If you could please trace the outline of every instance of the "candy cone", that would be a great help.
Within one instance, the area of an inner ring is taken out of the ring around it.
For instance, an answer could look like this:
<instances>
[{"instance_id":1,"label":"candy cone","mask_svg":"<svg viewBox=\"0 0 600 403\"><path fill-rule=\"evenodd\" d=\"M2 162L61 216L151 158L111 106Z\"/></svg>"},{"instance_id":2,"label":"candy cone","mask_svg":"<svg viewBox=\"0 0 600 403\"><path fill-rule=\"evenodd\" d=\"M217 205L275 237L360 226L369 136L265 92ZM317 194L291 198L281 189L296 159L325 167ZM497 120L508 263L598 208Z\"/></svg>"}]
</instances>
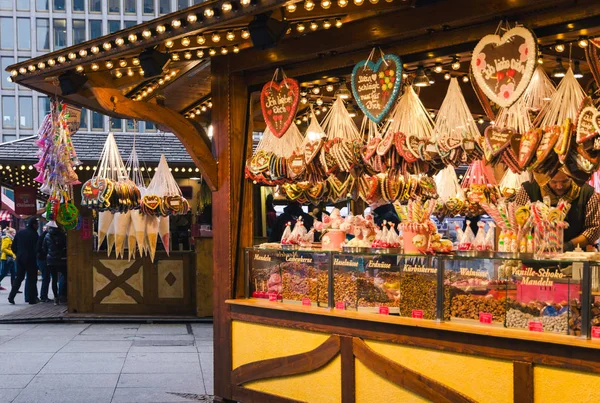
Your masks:
<instances>
[{"instance_id":1,"label":"candy cone","mask_svg":"<svg viewBox=\"0 0 600 403\"><path fill-rule=\"evenodd\" d=\"M115 213L114 219L113 224L114 222L115 247L117 258L123 257L124 255L125 240L126 240L130 225L131 221L130 212L124 213Z\"/></svg>"},{"instance_id":2,"label":"candy cone","mask_svg":"<svg viewBox=\"0 0 600 403\"><path fill-rule=\"evenodd\" d=\"M134 235L137 241L137 245L141 252L144 250L144 242L145 238L146 228L145 216L142 215L139 210L133 210L130 214L132 223L134 227L134 231L133 235Z\"/></svg>"},{"instance_id":3,"label":"candy cone","mask_svg":"<svg viewBox=\"0 0 600 403\"><path fill-rule=\"evenodd\" d=\"M169 234L170 222L169 217L160 216L159 219L159 225L158 230L159 234L167 255L169 255L170 251L170 232Z\"/></svg>"},{"instance_id":4,"label":"candy cone","mask_svg":"<svg viewBox=\"0 0 600 403\"><path fill-rule=\"evenodd\" d=\"M97 247L99 251L99 249L106 236L114 218L113 214L109 211L103 211L99 213L98 224L98 243Z\"/></svg>"},{"instance_id":5,"label":"candy cone","mask_svg":"<svg viewBox=\"0 0 600 403\"><path fill-rule=\"evenodd\" d=\"M148 242L149 254L152 262L154 262L154 257L155 257L158 235L159 221L158 217L152 216L146 216L146 234Z\"/></svg>"},{"instance_id":6,"label":"candy cone","mask_svg":"<svg viewBox=\"0 0 600 403\"><path fill-rule=\"evenodd\" d=\"M110 224L110 225L106 234L107 244L107 254L109 257L112 252L115 242L115 219L113 219Z\"/></svg>"},{"instance_id":7,"label":"candy cone","mask_svg":"<svg viewBox=\"0 0 600 403\"><path fill-rule=\"evenodd\" d=\"M128 252L128 260L131 261L132 257L135 258L136 248L137 244L135 226L134 228L133 220L130 220L130 222L127 236Z\"/></svg>"}]
</instances>

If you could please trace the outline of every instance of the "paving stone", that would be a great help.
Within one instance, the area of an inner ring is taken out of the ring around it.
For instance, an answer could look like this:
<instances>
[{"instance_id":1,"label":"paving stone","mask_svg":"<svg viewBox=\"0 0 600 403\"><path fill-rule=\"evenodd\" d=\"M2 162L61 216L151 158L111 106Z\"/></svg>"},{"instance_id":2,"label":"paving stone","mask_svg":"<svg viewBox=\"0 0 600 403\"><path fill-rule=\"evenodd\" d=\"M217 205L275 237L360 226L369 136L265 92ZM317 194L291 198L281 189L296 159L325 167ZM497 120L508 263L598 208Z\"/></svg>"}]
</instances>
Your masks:
<instances>
[{"instance_id":1,"label":"paving stone","mask_svg":"<svg viewBox=\"0 0 600 403\"><path fill-rule=\"evenodd\" d=\"M112 402L113 403L155 403L188 402L197 402L197 399L182 397L168 392L161 388L116 388ZM187 392L181 392L182 394Z\"/></svg>"},{"instance_id":2,"label":"paving stone","mask_svg":"<svg viewBox=\"0 0 600 403\"><path fill-rule=\"evenodd\" d=\"M94 374L107 373L117 373L121 372L126 355L125 353L56 353L40 373L49 373L53 374L62 373L74 374L83 373L90 373Z\"/></svg>"},{"instance_id":3,"label":"paving stone","mask_svg":"<svg viewBox=\"0 0 600 403\"><path fill-rule=\"evenodd\" d=\"M22 391L13 403L32 403L34 402L45 403L111 403L114 388L66 388L50 389L44 388L28 387Z\"/></svg>"},{"instance_id":4,"label":"paving stone","mask_svg":"<svg viewBox=\"0 0 600 403\"><path fill-rule=\"evenodd\" d=\"M191 374L167 374L163 373L157 374L132 374L122 373L118 382L117 388L160 388L167 391L190 393L205 393L203 380L201 374L197 373Z\"/></svg>"},{"instance_id":5,"label":"paving stone","mask_svg":"<svg viewBox=\"0 0 600 403\"><path fill-rule=\"evenodd\" d=\"M0 344L0 352L11 352L34 353L55 353L65 346L70 340L70 338L47 338L36 340L28 338L22 338L22 336L18 336L7 342Z\"/></svg>"},{"instance_id":6,"label":"paving stone","mask_svg":"<svg viewBox=\"0 0 600 403\"><path fill-rule=\"evenodd\" d=\"M28 385L35 375L33 374L22 374L18 375L8 374L4 374L0 376L0 389L20 389L24 388ZM0 396L4 394L4 390L0 390Z\"/></svg>"},{"instance_id":7,"label":"paving stone","mask_svg":"<svg viewBox=\"0 0 600 403\"><path fill-rule=\"evenodd\" d=\"M87 341L71 340L59 351L62 353L83 353L87 352L94 353L124 353L128 352L133 342L133 341L122 340L114 341Z\"/></svg>"},{"instance_id":8,"label":"paving stone","mask_svg":"<svg viewBox=\"0 0 600 403\"><path fill-rule=\"evenodd\" d=\"M183 353L129 353L125 362L122 373L200 373L200 364L198 358L195 354Z\"/></svg>"},{"instance_id":9,"label":"paving stone","mask_svg":"<svg viewBox=\"0 0 600 403\"><path fill-rule=\"evenodd\" d=\"M0 403L10 403L21 393L22 389L1 389L0 392Z\"/></svg>"},{"instance_id":10,"label":"paving stone","mask_svg":"<svg viewBox=\"0 0 600 403\"><path fill-rule=\"evenodd\" d=\"M173 335L188 335L188 330L186 324L141 324L136 334L139 335L166 335L164 334Z\"/></svg>"},{"instance_id":11,"label":"paving stone","mask_svg":"<svg viewBox=\"0 0 600 403\"><path fill-rule=\"evenodd\" d=\"M80 333L83 335L123 335L121 334L130 335L135 335L138 330L140 326L139 324L93 324Z\"/></svg>"},{"instance_id":12,"label":"paving stone","mask_svg":"<svg viewBox=\"0 0 600 403\"><path fill-rule=\"evenodd\" d=\"M119 373L109 374L74 374L38 374L27 387L32 388L54 389L61 388L115 388L119 379Z\"/></svg>"},{"instance_id":13,"label":"paving stone","mask_svg":"<svg viewBox=\"0 0 600 403\"><path fill-rule=\"evenodd\" d=\"M202 375L205 383L205 387L207 394L214 395L214 373L213 358L213 354L200 353L198 354L201 365Z\"/></svg>"},{"instance_id":14,"label":"paving stone","mask_svg":"<svg viewBox=\"0 0 600 403\"><path fill-rule=\"evenodd\" d=\"M46 364L52 357L53 353L26 353L4 352L0 354L0 374L37 374Z\"/></svg>"}]
</instances>

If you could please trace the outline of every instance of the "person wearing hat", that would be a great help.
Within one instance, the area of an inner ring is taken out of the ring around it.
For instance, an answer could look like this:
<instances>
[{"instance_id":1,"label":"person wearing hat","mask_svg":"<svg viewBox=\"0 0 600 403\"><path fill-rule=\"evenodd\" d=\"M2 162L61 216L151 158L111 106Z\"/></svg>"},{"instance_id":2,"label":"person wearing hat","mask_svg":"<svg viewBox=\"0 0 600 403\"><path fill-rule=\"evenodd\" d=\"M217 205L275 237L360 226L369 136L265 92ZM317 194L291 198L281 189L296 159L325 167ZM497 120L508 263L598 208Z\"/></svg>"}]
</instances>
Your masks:
<instances>
[{"instance_id":1,"label":"person wearing hat","mask_svg":"<svg viewBox=\"0 0 600 403\"><path fill-rule=\"evenodd\" d=\"M14 304L14 299L24 279L27 275L26 286L26 294L29 298L29 304L35 304L39 302L37 298L37 274L38 270L36 258L36 248L38 237L38 221L36 217L32 217L28 220L26 228L18 232L14 238L12 245L12 251L16 254L17 274L15 281L12 286L8 299L9 303Z\"/></svg>"},{"instance_id":2,"label":"person wearing hat","mask_svg":"<svg viewBox=\"0 0 600 403\"><path fill-rule=\"evenodd\" d=\"M591 185L587 184L579 185L560 169L554 176L550 178L537 175L534 181L524 182L516 195L515 200L518 205L525 205L529 202L543 201L545 197L549 198L552 206L556 206L559 201L563 200L572 204L565 218L569 225L564 232L564 251L571 251L579 246L584 251L588 245L594 245L600 237L600 198Z\"/></svg>"},{"instance_id":3,"label":"person wearing hat","mask_svg":"<svg viewBox=\"0 0 600 403\"><path fill-rule=\"evenodd\" d=\"M4 230L5 234L3 238L1 243L0 268L0 290L7 290L1 286L1 282L10 272L11 281L11 285L15 282L16 272L14 263L15 255L11 249L14 237L16 233L15 229L9 227Z\"/></svg>"},{"instance_id":4,"label":"person wearing hat","mask_svg":"<svg viewBox=\"0 0 600 403\"><path fill-rule=\"evenodd\" d=\"M67 243L66 236L63 231L59 228L55 221L49 221L47 225L48 231L43 240L42 247L43 252L46 256L47 269L51 273L52 279L52 290L55 297L54 304L58 305L61 297L66 299L66 275L67 261L66 257ZM57 282L60 272L61 279L60 290Z\"/></svg>"}]
</instances>

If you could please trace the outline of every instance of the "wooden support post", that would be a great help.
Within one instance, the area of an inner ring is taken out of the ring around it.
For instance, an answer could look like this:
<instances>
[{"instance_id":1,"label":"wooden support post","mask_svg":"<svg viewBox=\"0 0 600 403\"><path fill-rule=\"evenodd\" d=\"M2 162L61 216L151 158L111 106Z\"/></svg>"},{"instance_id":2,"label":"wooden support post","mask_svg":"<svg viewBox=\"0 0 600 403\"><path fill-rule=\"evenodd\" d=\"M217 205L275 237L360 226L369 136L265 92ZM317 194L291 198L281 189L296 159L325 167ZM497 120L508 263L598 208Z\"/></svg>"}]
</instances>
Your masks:
<instances>
[{"instance_id":1,"label":"wooden support post","mask_svg":"<svg viewBox=\"0 0 600 403\"><path fill-rule=\"evenodd\" d=\"M243 282L243 269L237 277L235 269L243 266L243 247L252 245L252 220L251 185L244 178L244 162L248 148L247 137L248 101L247 86L241 74L230 75L229 57L212 58L212 120L218 164L219 189L213 193L213 227L214 245L213 250L214 272L213 276L214 344L214 376L215 396L232 399L231 380L232 361L231 352L231 327L230 308L224 301L237 295L235 285Z\"/></svg>"},{"instance_id":2,"label":"wooden support post","mask_svg":"<svg viewBox=\"0 0 600 403\"><path fill-rule=\"evenodd\" d=\"M204 140L194 125L176 111L156 104L145 102L135 102L123 96L119 90L114 87L111 79L100 73L89 73L88 78L89 88L92 92L101 106L106 109L125 116L153 122L167 128L178 137L199 169L210 188L214 191L217 187L217 167L208 142Z\"/></svg>"},{"instance_id":3,"label":"wooden support post","mask_svg":"<svg viewBox=\"0 0 600 403\"><path fill-rule=\"evenodd\" d=\"M533 372L533 364L530 362L514 361L513 366L514 375L513 378L514 397L513 401L519 403L533 403L534 399Z\"/></svg>"}]
</instances>

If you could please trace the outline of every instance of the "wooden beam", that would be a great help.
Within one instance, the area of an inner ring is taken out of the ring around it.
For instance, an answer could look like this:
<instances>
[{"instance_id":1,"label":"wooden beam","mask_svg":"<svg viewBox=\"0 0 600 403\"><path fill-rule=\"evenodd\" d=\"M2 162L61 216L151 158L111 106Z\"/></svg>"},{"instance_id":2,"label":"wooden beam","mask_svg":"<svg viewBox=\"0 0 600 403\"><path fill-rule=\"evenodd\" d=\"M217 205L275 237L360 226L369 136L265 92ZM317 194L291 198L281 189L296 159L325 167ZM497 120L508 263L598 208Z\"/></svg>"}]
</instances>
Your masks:
<instances>
[{"instance_id":1,"label":"wooden beam","mask_svg":"<svg viewBox=\"0 0 600 403\"><path fill-rule=\"evenodd\" d=\"M456 28L470 26L487 22L507 16L521 19L523 13L564 5L573 5L573 0L493 0L487 1L455 0L430 4L412 9L389 13L346 24L339 29L324 32L320 31L302 37L283 41L275 48L264 51L254 48L232 56L232 63L237 71L244 71L272 66L290 65L298 61L309 60L314 63L314 58L328 56L332 53L344 53L359 48L379 46L411 38L428 36L431 30L439 31L444 27ZM430 39L429 48L436 46L436 42Z\"/></svg>"},{"instance_id":2,"label":"wooden beam","mask_svg":"<svg viewBox=\"0 0 600 403\"><path fill-rule=\"evenodd\" d=\"M513 361L513 385L514 393L513 401L519 403L534 403L533 363L529 362L519 361Z\"/></svg>"},{"instance_id":3,"label":"wooden beam","mask_svg":"<svg viewBox=\"0 0 600 403\"><path fill-rule=\"evenodd\" d=\"M401 55L404 62L412 62L442 55L448 55L472 49L481 37L494 31L498 25L496 20L483 23L444 31L440 30L429 34L401 40L380 47L384 52ZM301 62L291 61L277 65L284 68L287 75L291 77L313 77L322 72L328 72L339 68L346 72L358 62L366 57L372 45L368 44L366 49L352 50L324 56L316 64L314 59ZM518 22L543 33L547 27L600 15L600 3L593 0L584 0L577 6L557 7L544 11L519 16ZM247 74L246 78L251 86L262 85L272 77L273 68L266 68Z\"/></svg>"},{"instance_id":4,"label":"wooden beam","mask_svg":"<svg viewBox=\"0 0 600 403\"><path fill-rule=\"evenodd\" d=\"M208 185L213 191L217 190L217 164L208 145L201 137L193 124L177 112L165 107L145 102L135 102L123 96L121 92L112 86L112 80L107 79L105 75L88 74L88 87L93 93L96 99L103 108L133 119L150 121L167 128L178 137L201 172Z\"/></svg>"},{"instance_id":5,"label":"wooden beam","mask_svg":"<svg viewBox=\"0 0 600 403\"><path fill-rule=\"evenodd\" d=\"M232 399L231 370L231 328L230 307L224 302L235 295L235 269L242 264L243 247L251 246L252 238L252 184L244 179L244 165L248 147L248 101L247 86L241 74L231 74L228 58L219 58L212 61L211 67L212 116L216 154L219 162L218 166L219 188L213 195L213 221L214 235L213 258L215 270L213 275L214 363L215 396Z\"/></svg>"}]
</instances>

